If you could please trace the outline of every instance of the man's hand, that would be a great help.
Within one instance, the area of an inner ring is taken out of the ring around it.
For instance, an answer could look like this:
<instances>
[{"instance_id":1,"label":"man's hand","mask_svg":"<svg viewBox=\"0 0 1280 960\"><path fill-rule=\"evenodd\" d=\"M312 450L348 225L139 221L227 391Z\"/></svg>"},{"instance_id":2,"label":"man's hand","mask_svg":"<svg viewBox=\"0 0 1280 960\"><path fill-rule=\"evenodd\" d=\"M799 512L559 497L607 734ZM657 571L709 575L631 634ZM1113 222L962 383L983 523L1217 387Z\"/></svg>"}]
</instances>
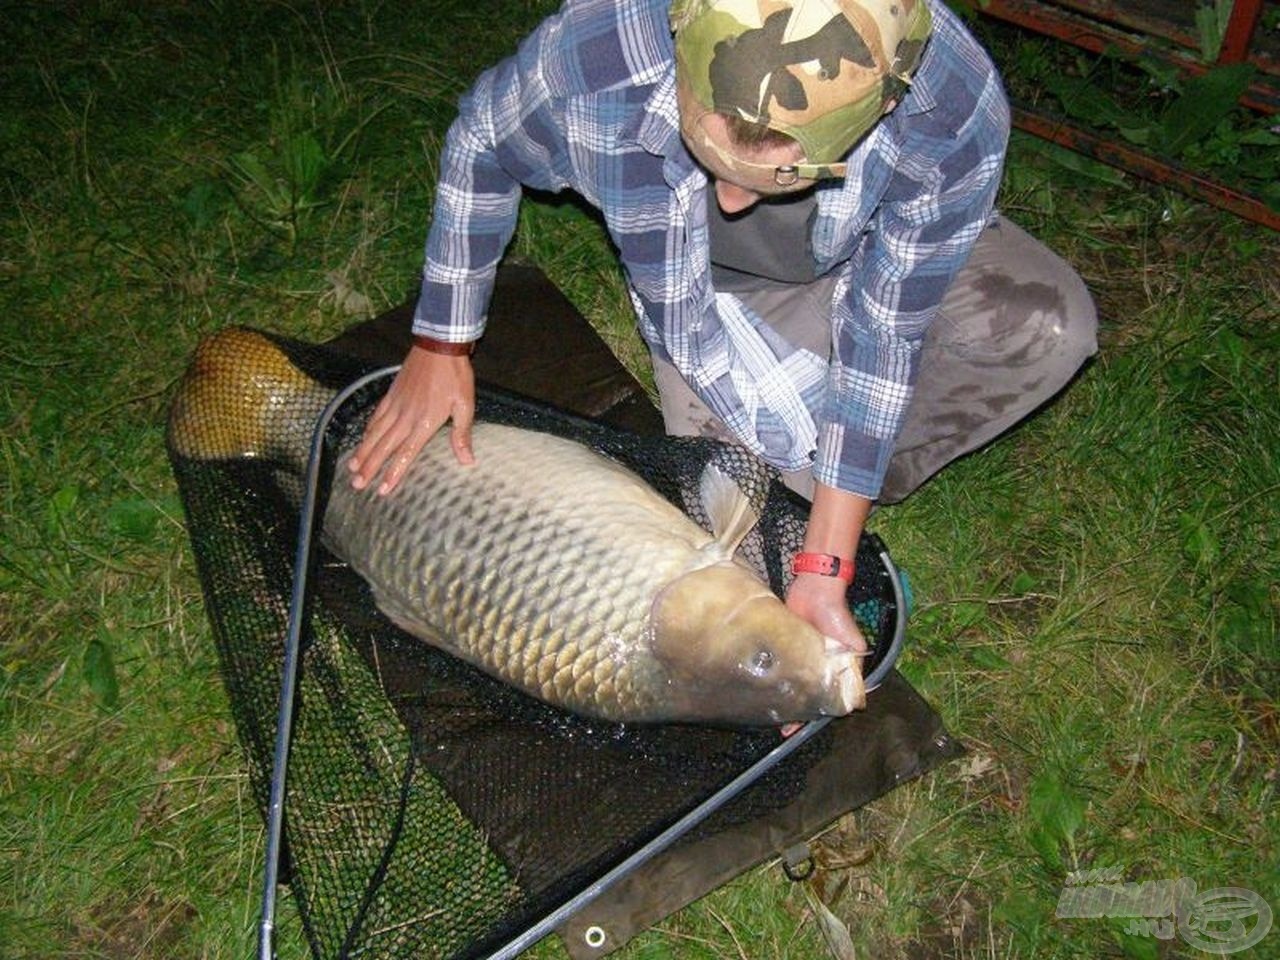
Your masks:
<instances>
[{"instance_id":1,"label":"man's hand","mask_svg":"<svg viewBox=\"0 0 1280 960\"><path fill-rule=\"evenodd\" d=\"M844 564L851 564L871 506L869 499L819 483L815 487L803 548L807 552L835 555ZM866 652L866 644L845 603L846 582L840 578L811 573L796 574L785 599L788 607L824 634L860 652Z\"/></svg>"},{"instance_id":2,"label":"man's hand","mask_svg":"<svg viewBox=\"0 0 1280 960\"><path fill-rule=\"evenodd\" d=\"M831 554L840 558L842 563L851 563L871 506L869 499L818 483L816 485L803 547L806 552ZM822 633L860 653L867 652L867 645L845 601L847 585L842 578L813 573L797 573L788 589L785 601L787 607ZM804 725L789 722L780 729L783 737L789 737Z\"/></svg>"},{"instance_id":3,"label":"man's hand","mask_svg":"<svg viewBox=\"0 0 1280 960\"><path fill-rule=\"evenodd\" d=\"M867 652L867 645L845 601L846 583L842 578L810 573L799 573L795 577L786 595L786 606L791 610L826 636L836 640L858 652Z\"/></svg>"},{"instance_id":4,"label":"man's hand","mask_svg":"<svg viewBox=\"0 0 1280 960\"><path fill-rule=\"evenodd\" d=\"M440 355L415 344L410 350L400 371L370 419L360 444L348 462L353 488L364 490L386 463L387 470L377 491L379 495L386 495L395 489L412 461L446 421L452 419L451 446L458 461L466 466L475 463L470 437L475 408L474 376L469 356Z\"/></svg>"},{"instance_id":5,"label":"man's hand","mask_svg":"<svg viewBox=\"0 0 1280 960\"><path fill-rule=\"evenodd\" d=\"M785 602L787 607L826 636L836 640L861 653L867 652L867 645L845 602L846 583L841 578L809 573L798 573L787 591ZM793 722L782 725L780 733L787 739L803 727L803 723Z\"/></svg>"}]
</instances>

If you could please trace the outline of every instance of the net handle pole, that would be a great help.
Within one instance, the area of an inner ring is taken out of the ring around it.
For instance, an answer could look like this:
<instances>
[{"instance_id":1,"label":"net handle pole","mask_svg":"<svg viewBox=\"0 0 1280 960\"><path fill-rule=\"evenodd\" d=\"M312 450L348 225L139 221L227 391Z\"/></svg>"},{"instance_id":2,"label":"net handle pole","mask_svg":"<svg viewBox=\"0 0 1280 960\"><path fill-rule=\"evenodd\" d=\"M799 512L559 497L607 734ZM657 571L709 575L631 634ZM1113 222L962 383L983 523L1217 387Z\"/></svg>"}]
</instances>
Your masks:
<instances>
[{"instance_id":1,"label":"net handle pole","mask_svg":"<svg viewBox=\"0 0 1280 960\"><path fill-rule=\"evenodd\" d=\"M261 919L259 929L258 960L275 960L274 935L276 902L282 846L285 792L304 611L319 483L320 467L327 428L338 409L355 393L372 382L393 375L400 369L399 365L380 369L360 377L335 395L320 414L313 432L301 503L289 614L287 623L267 824Z\"/></svg>"},{"instance_id":2,"label":"net handle pole","mask_svg":"<svg viewBox=\"0 0 1280 960\"><path fill-rule=\"evenodd\" d=\"M833 718L824 717L809 723L720 788L589 886L561 905L489 956L486 960L510 960L537 942L616 883L664 850L686 833L725 805L781 761L796 751L824 728Z\"/></svg>"}]
</instances>

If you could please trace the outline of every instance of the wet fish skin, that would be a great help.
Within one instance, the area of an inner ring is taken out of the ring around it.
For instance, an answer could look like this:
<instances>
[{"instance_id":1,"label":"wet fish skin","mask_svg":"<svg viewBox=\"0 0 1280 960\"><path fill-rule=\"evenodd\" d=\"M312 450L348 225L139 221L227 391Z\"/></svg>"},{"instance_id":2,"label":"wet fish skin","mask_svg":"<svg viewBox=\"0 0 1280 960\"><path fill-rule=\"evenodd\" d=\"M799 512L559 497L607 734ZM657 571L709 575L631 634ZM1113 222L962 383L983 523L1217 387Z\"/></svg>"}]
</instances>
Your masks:
<instances>
[{"instance_id":1,"label":"wet fish skin","mask_svg":"<svg viewBox=\"0 0 1280 960\"><path fill-rule=\"evenodd\" d=\"M683 570L708 535L627 472L580 445L553 436L479 422L472 427L476 466L460 468L444 438L428 445L411 466L395 495L384 497L337 483L331 495L323 540L370 582L379 608L406 631L425 638L542 699L591 716L660 718L667 695L665 674L656 658L634 654L649 643L647 622L654 595Z\"/></svg>"},{"instance_id":2,"label":"wet fish skin","mask_svg":"<svg viewBox=\"0 0 1280 960\"><path fill-rule=\"evenodd\" d=\"M321 540L369 581L378 607L397 625L545 701L582 714L617 721L665 721L767 724L845 713L864 704L856 659L789 611L749 569L731 559L742 529L714 538L627 470L580 444L551 435L492 423L473 425L474 466L458 465L445 436L438 434L411 465L394 495L353 490L339 468L323 519ZM297 371L270 341L246 330L225 331L200 350L175 402L170 434L179 453L200 456L279 456L294 474L303 468L311 420L331 395ZM211 404L231 405L239 411L210 419L223 425L215 436L200 432ZM278 423L268 412L298 402L306 412L298 423ZM226 437L225 423L245 423L244 436Z\"/></svg>"}]
</instances>

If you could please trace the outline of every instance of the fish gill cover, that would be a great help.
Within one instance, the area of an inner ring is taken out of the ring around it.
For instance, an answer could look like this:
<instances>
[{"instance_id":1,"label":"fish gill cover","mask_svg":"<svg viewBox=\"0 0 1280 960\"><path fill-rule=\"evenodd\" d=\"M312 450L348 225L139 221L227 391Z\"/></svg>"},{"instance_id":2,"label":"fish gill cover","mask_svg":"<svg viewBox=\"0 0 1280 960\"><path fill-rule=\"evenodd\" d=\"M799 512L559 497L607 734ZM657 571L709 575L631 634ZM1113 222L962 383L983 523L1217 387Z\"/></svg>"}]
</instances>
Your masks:
<instances>
[{"instance_id":1,"label":"fish gill cover","mask_svg":"<svg viewBox=\"0 0 1280 960\"><path fill-rule=\"evenodd\" d=\"M615 724L583 719L546 705L403 633L379 613L367 584L338 559L317 546L300 673L288 786L283 877L290 884L315 956L483 957L582 889L779 743L777 732L696 726ZM247 457L192 457L190 438L171 428L169 445L228 694L259 808L266 811L297 528L297 489L268 449ZM481 392L477 418L567 436L621 463L709 529L696 492L703 469L713 457L762 508L762 520L743 545L744 558L780 593L788 576L786 561L801 545L807 506L762 474L751 456L710 440L640 437L517 399ZM695 830L695 838L752 820L795 799L809 767L831 747L821 734ZM221 436L239 434L250 417L274 418L278 431L310 430L315 398L263 408L242 394L220 396L216 390L197 398L193 421ZM887 649L897 615L890 582L874 543L864 539L849 599L874 650ZM341 387L370 368L325 348L272 338L298 368L325 387ZM330 452L358 433L388 381L362 390L338 412L328 434Z\"/></svg>"}]
</instances>

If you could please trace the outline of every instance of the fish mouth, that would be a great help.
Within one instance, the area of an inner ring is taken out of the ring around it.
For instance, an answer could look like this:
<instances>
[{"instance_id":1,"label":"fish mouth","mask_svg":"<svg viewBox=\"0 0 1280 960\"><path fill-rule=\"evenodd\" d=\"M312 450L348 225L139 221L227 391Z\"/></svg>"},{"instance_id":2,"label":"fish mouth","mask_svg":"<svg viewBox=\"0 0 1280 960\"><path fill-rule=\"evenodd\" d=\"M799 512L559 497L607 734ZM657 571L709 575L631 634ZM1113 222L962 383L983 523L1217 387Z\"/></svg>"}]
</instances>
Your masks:
<instances>
[{"instance_id":1,"label":"fish mouth","mask_svg":"<svg viewBox=\"0 0 1280 960\"><path fill-rule=\"evenodd\" d=\"M830 694L830 708L822 711L826 715L842 716L865 706L866 694L861 669L860 657L856 652L830 637L824 637L826 660L823 688Z\"/></svg>"}]
</instances>

